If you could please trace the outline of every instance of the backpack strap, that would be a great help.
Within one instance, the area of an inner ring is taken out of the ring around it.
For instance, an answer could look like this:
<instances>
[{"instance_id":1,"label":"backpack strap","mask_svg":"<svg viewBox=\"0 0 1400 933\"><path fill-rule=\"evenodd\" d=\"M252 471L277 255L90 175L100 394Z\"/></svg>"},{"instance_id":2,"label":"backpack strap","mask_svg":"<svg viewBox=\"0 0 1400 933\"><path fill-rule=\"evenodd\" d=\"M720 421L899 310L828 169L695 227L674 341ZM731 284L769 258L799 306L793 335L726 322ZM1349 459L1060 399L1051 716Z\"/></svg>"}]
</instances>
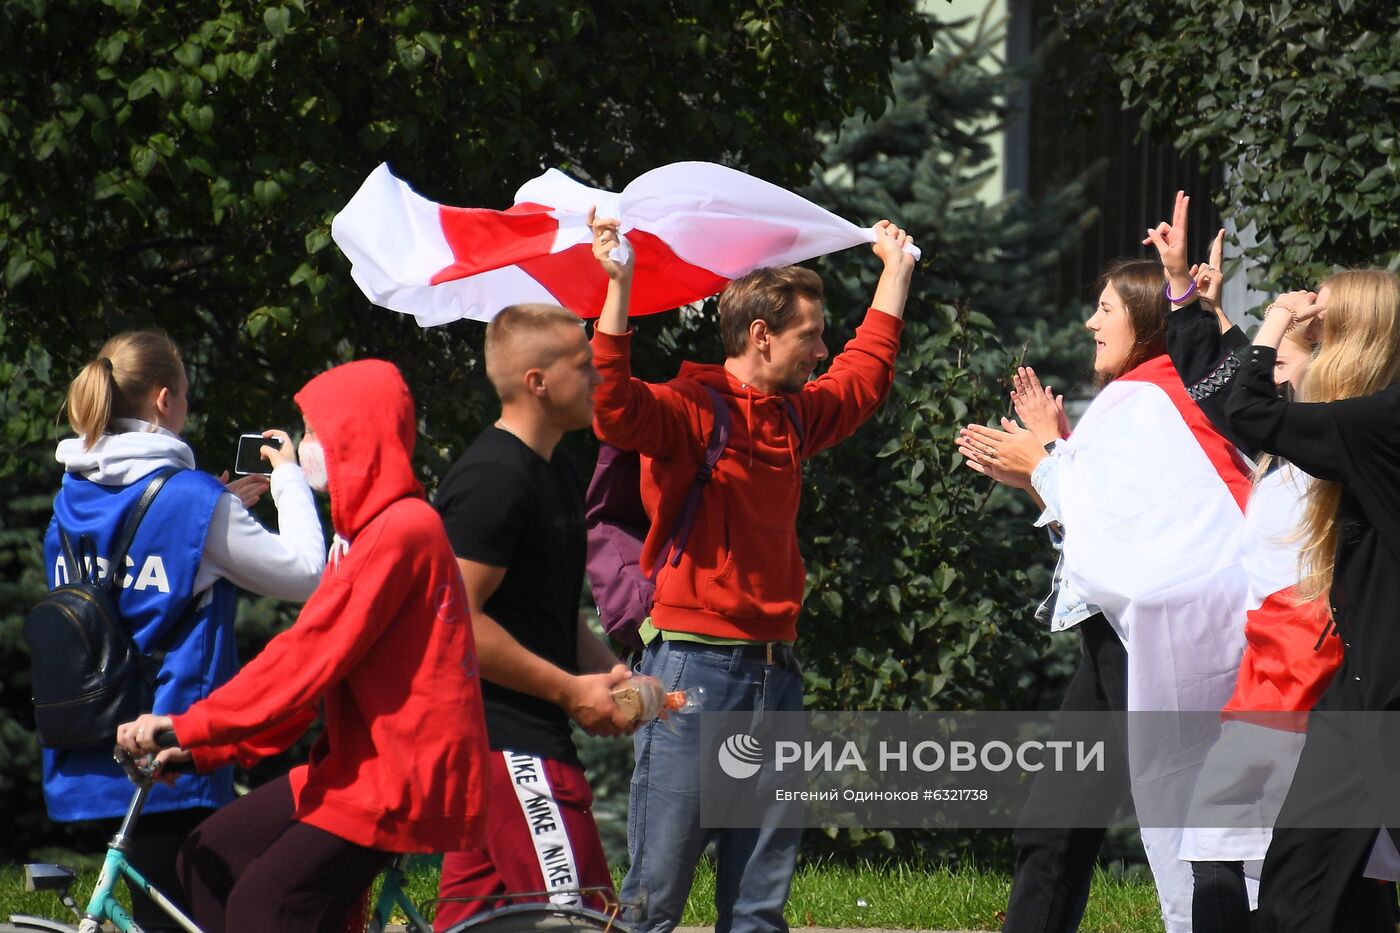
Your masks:
<instances>
[{"instance_id":1,"label":"backpack strap","mask_svg":"<svg viewBox=\"0 0 1400 933\"><path fill-rule=\"evenodd\" d=\"M729 411L722 397L713 389L708 386L703 387L709 398L714 414L714 423L708 442L704 459L698 469L686 500L672 527L666 549L657 562L653 578L664 563L669 562L674 567L678 565L690 532L704 488L709 482L720 458L728 444L731 425Z\"/></svg>"},{"instance_id":2,"label":"backpack strap","mask_svg":"<svg viewBox=\"0 0 1400 933\"><path fill-rule=\"evenodd\" d=\"M79 552L84 545L90 544L90 540L85 536L79 538L79 546L76 550L71 540L62 526L57 527L62 554L68 571L67 576L70 583L79 580L88 580L89 566L79 561ZM92 573L96 575L96 563L95 558L90 568Z\"/></svg>"},{"instance_id":3,"label":"backpack strap","mask_svg":"<svg viewBox=\"0 0 1400 933\"><path fill-rule=\"evenodd\" d=\"M806 439L804 426L797 406L788 395L782 395L783 404L798 440L798 449L799 459L806 459Z\"/></svg>"},{"instance_id":4,"label":"backpack strap","mask_svg":"<svg viewBox=\"0 0 1400 933\"><path fill-rule=\"evenodd\" d=\"M146 486L132 511L128 516L116 540L109 558L109 570L107 576L100 581L101 585L110 590L117 575L118 568L123 567L128 551L138 527L156 496L170 476L179 471L177 467L168 467L158 471Z\"/></svg>"}]
</instances>

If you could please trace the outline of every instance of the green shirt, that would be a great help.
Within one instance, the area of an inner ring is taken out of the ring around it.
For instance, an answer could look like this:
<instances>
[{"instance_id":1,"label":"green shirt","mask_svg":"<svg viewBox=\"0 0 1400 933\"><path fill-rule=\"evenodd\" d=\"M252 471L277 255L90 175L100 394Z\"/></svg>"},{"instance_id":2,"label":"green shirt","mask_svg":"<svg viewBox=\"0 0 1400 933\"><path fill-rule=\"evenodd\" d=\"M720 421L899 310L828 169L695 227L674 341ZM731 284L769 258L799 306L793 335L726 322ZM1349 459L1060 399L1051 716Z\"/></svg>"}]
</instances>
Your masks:
<instances>
[{"instance_id":1,"label":"green shirt","mask_svg":"<svg viewBox=\"0 0 1400 933\"><path fill-rule=\"evenodd\" d=\"M648 616L639 627L639 633L644 645L648 645L659 636L665 641L680 641L719 646L739 646L757 644L763 644L764 642L752 639L740 639L720 637L688 632L656 629ZM782 642L790 647L794 642Z\"/></svg>"}]
</instances>

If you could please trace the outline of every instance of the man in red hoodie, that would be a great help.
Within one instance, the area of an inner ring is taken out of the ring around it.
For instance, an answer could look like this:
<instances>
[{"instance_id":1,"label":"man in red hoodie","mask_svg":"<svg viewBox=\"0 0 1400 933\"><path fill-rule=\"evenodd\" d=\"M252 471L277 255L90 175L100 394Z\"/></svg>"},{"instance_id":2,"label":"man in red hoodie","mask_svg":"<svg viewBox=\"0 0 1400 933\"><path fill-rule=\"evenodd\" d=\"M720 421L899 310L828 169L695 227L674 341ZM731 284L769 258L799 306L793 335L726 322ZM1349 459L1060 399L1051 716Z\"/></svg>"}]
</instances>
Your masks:
<instances>
[{"instance_id":1,"label":"man in red hoodie","mask_svg":"<svg viewBox=\"0 0 1400 933\"><path fill-rule=\"evenodd\" d=\"M719 297L719 322L726 358L721 365L684 363L677 378L658 386L631 377L627 302L632 269L609 258L618 241L617 221L594 222L594 251L611 279L593 342L594 362L604 381L595 394L594 425L600 440L641 454L642 499L652 524L640 561L650 573L703 460L714 417L707 387L722 396L730 413L730 439L703 494L679 563L667 560L658 573L651 617L643 626L643 673L657 677L669 691L703 686L705 711L800 711L803 683L792 647L806 577L796 533L802 460L843 440L878 409L889 391L914 259L905 249L913 240L887 220L879 223L874 249L884 266L871 307L853 339L820 378L810 378L825 357L822 280L801 267L761 269L732 282ZM784 913L801 830L781 828L706 830L700 826L701 775L699 722L678 716L672 729L652 721L637 733L629 818L630 868L620 893L638 931L669 931L679 922L698 860L709 839L717 837L717 931L785 931Z\"/></svg>"},{"instance_id":2,"label":"man in red hoodie","mask_svg":"<svg viewBox=\"0 0 1400 933\"><path fill-rule=\"evenodd\" d=\"M196 921L209 933L227 930L299 933L342 930L349 907L396 853L458 850L479 843L484 822L486 743L473 634L457 563L437 513L425 500L410 463L416 434L413 400L396 367L369 359L339 366L311 380L296 397L307 427L299 452L311 488L329 493L337 543L323 579L291 628L279 634L231 680L179 716L145 715L118 728L118 742L133 753L155 752L157 735L172 729L184 751L161 751L162 759L191 757L201 771L236 759L245 764L288 746L321 711L325 729L305 764L219 810L193 833L180 854L180 872Z\"/></svg>"}]
</instances>

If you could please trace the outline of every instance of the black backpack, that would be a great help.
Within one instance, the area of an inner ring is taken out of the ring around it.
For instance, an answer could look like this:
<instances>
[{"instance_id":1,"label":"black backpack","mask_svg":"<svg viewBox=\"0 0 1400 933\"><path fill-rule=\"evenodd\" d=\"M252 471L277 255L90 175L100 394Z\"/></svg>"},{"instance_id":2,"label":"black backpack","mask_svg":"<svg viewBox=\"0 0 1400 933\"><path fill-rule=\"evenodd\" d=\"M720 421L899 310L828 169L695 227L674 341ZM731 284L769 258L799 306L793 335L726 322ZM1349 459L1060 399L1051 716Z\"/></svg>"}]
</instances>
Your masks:
<instances>
[{"instance_id":1,"label":"black backpack","mask_svg":"<svg viewBox=\"0 0 1400 933\"><path fill-rule=\"evenodd\" d=\"M69 581L50 592L27 613L22 632L30 652L36 731L41 746L58 749L114 744L117 726L151 710L156 676L163 654L145 655L137 647L117 608L118 570L124 571L127 552L144 514L175 468L166 468L152 478L118 533L105 577L100 575L94 541L84 534L75 545L60 525L58 532Z\"/></svg>"}]
</instances>

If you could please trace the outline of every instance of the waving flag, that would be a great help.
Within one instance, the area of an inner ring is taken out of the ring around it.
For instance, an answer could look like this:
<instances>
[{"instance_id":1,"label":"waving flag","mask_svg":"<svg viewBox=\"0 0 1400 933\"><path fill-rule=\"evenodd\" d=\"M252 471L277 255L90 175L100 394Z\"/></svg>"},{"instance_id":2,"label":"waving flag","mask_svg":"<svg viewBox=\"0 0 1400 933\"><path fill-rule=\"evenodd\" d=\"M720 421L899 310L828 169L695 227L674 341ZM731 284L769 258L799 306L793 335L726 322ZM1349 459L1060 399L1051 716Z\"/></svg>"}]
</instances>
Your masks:
<instances>
[{"instance_id":1,"label":"waving flag","mask_svg":"<svg viewBox=\"0 0 1400 933\"><path fill-rule=\"evenodd\" d=\"M856 226L793 193L733 169L707 162L682 162L646 172L617 193L588 187L552 168L518 189L513 206L505 211L451 207L428 201L380 164L332 223L333 238L352 263L352 277L372 303L414 316L425 327L467 318L487 322L506 305L523 302L559 303L583 317L596 317L604 300L608 278L594 257L586 215L595 206L599 217L618 217L624 241L637 255L629 310L635 315L662 312L716 294L732 279L760 267L795 263L875 240L874 231Z\"/></svg>"}]
</instances>

